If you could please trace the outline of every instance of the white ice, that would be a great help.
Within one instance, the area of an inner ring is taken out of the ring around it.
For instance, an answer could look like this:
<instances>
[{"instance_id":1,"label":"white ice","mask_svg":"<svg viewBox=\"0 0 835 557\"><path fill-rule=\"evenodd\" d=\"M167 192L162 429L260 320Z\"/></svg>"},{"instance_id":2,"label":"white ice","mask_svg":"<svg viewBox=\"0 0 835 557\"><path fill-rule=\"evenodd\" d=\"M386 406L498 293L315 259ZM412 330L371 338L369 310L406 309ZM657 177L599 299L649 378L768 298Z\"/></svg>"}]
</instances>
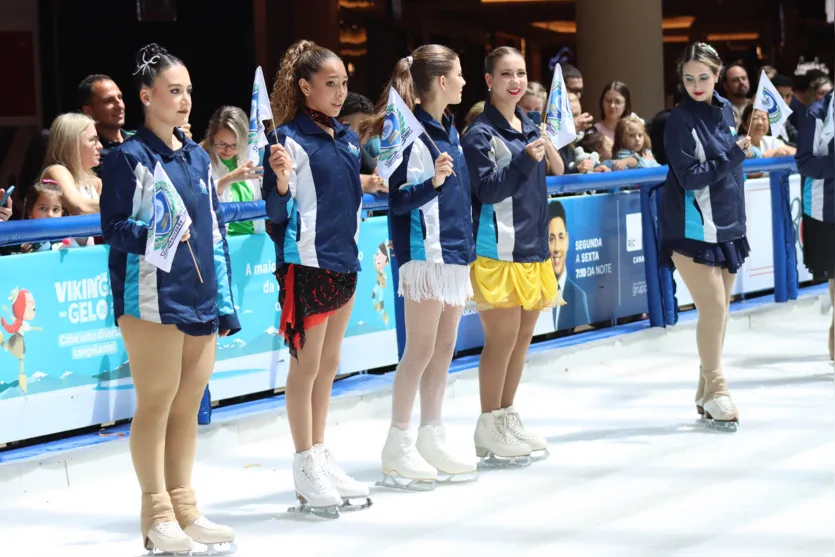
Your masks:
<instances>
[{"instance_id":1,"label":"white ice","mask_svg":"<svg viewBox=\"0 0 835 557\"><path fill-rule=\"evenodd\" d=\"M208 433L201 436L202 451L193 476L201 508L210 519L235 527L240 556L323 556L404 557L534 556L795 557L833 555L835 534L833 369L826 360L827 315L818 306L807 306L793 310L733 319L726 342L726 375L741 413L741 430L735 434L710 433L698 427L693 402L697 364L693 325L685 322L673 332L646 331L568 351L532 354L517 401L526 425L548 436L552 457L527 469L483 472L474 485L440 486L432 493L415 493L372 488L374 506L330 522L286 513L294 502L291 471L292 446L283 419L245 434L223 451ZM71 486L0 499L0 537L7 555L113 557L143 554L138 523L139 492L123 442L121 455L98 473L71 482ZM327 442L349 472L372 485L378 478L380 452L388 424L388 398L383 396L336 406ZM451 439L470 448L479 406L474 372L464 372L451 384L444 417Z\"/></svg>"}]
</instances>

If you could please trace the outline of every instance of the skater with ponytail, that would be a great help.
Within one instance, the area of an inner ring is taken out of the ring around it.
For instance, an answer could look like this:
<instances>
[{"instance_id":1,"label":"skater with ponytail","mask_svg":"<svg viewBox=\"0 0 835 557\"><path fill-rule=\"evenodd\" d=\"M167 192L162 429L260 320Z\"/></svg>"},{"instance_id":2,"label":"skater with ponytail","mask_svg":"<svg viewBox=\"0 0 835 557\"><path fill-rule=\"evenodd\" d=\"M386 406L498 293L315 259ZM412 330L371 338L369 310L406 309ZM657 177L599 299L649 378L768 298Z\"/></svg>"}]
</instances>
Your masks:
<instances>
[{"instance_id":1,"label":"skater with ponytail","mask_svg":"<svg viewBox=\"0 0 835 557\"><path fill-rule=\"evenodd\" d=\"M282 60L271 97L273 114L278 128L269 134L270 149L264 155L263 197L272 226L270 232L276 248L276 276L280 287L281 323L279 329L292 355L286 389L287 414L294 445L293 474L300 506L295 509L336 519L340 508L363 508L370 505L368 488L345 474L324 444L328 409L333 381L339 365L341 347L351 314L360 266L357 243L362 197L360 177L360 147L358 135L336 120L347 95L347 71L338 55L310 41L299 41L288 49Z\"/></svg>"},{"instance_id":2,"label":"skater with ponytail","mask_svg":"<svg viewBox=\"0 0 835 557\"><path fill-rule=\"evenodd\" d=\"M460 319L465 305L472 293L469 278L469 265L475 259L470 198L469 174L453 119L446 107L460 103L465 82L458 56L446 46L424 45L397 63L389 87L395 89L423 126L424 132L404 152L402 161L389 179L389 222L399 274L398 294L404 298L406 346L394 378L392 420L382 454L383 485L424 490L433 488L437 479L456 481L475 478L476 463L474 458L454 454L446 442L441 417L441 409ZM380 100L375 116L364 123L361 132L375 136L382 131L389 91L387 87ZM410 430L410 419L418 389L421 401L421 418L416 439Z\"/></svg>"}]
</instances>

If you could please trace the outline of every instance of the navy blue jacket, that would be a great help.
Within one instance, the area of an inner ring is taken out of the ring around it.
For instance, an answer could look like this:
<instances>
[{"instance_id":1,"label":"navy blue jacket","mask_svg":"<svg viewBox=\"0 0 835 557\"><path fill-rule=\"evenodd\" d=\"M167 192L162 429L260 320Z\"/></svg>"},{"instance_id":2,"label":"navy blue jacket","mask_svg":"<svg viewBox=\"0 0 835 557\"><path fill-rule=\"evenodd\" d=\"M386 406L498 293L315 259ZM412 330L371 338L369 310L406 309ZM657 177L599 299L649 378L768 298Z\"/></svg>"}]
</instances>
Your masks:
<instances>
[{"instance_id":1,"label":"navy blue jacket","mask_svg":"<svg viewBox=\"0 0 835 557\"><path fill-rule=\"evenodd\" d=\"M808 109L798 116L799 125L798 146L796 156L797 165L802 178L803 213L818 221L835 223L835 140L831 139L825 145L820 138L832 94L831 90L823 99L810 105Z\"/></svg>"},{"instance_id":2,"label":"navy blue jacket","mask_svg":"<svg viewBox=\"0 0 835 557\"><path fill-rule=\"evenodd\" d=\"M175 133L184 146L174 152L151 131L141 127L134 136L127 139L105 158L102 170L103 187L100 202L100 213L103 237L109 247L109 266L115 318L125 314L148 321L162 324L189 325L219 320L219 328L234 333L240 329L231 291L231 269L226 236L215 186L211 177L211 165L208 153L176 129ZM180 195L192 221L189 242L204 282L200 282L190 251L185 244L178 245L169 274L145 260L147 237L154 210L154 170L158 162Z\"/></svg>"},{"instance_id":3,"label":"navy blue jacket","mask_svg":"<svg viewBox=\"0 0 835 557\"><path fill-rule=\"evenodd\" d=\"M744 181L741 165L746 158L745 152L736 144L737 136L732 106L715 92L711 103L695 101L689 95L671 112L665 128L664 143L669 169L664 187L663 209L661 216L662 238L666 241L687 239L716 244L743 238L746 232Z\"/></svg>"},{"instance_id":4,"label":"navy blue jacket","mask_svg":"<svg viewBox=\"0 0 835 557\"><path fill-rule=\"evenodd\" d=\"M402 162L389 179L389 221L394 250L399 267L412 259L444 264L467 265L475 260L470 194L470 179L457 131L450 116L443 116L443 126L418 105L414 114L426 130L404 152ZM435 161L439 155L439 150L453 157L454 175L448 177L438 190L433 185Z\"/></svg>"},{"instance_id":5,"label":"navy blue jacket","mask_svg":"<svg viewBox=\"0 0 835 557\"><path fill-rule=\"evenodd\" d=\"M483 113L476 118L463 137L464 154L470 171L473 212L473 222L477 256L511 262L542 262L549 258L547 214L548 208L545 159L537 163L524 152L526 146L540 137L540 129L517 107L516 114L522 123L522 132L517 132L493 105L486 101Z\"/></svg>"},{"instance_id":6,"label":"navy blue jacket","mask_svg":"<svg viewBox=\"0 0 835 557\"><path fill-rule=\"evenodd\" d=\"M278 128L277 133L271 132L268 138L270 144L278 142L284 146L293 160L293 169L290 176L288 193L282 197L277 191L277 177L269 165L270 147L265 148L263 164L264 174L262 194L266 204L267 214L272 222L271 236L276 246L276 265L294 264L344 273L353 273L361 270L357 246L362 205L362 189L360 179L361 152L358 136L346 126L336 122L333 138L305 114L299 113L294 119Z\"/></svg>"}]
</instances>

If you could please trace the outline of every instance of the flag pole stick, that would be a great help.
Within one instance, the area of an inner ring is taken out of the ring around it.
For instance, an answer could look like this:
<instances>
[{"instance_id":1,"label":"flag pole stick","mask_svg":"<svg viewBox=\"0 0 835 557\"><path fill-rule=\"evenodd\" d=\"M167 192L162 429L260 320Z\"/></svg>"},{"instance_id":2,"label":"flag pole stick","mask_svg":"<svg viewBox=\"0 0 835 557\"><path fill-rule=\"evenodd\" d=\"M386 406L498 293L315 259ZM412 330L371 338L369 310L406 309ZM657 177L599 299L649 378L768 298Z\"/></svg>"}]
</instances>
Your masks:
<instances>
[{"instance_id":1,"label":"flag pole stick","mask_svg":"<svg viewBox=\"0 0 835 557\"><path fill-rule=\"evenodd\" d=\"M199 268L192 248L190 244L190 240L186 240L187 245L191 255L196 270L200 281L202 283L204 282Z\"/></svg>"},{"instance_id":2,"label":"flag pole stick","mask_svg":"<svg viewBox=\"0 0 835 557\"><path fill-rule=\"evenodd\" d=\"M442 152L435 143L434 141L422 125L421 125L424 134L439 153L439 155L443 153ZM454 171L454 169L453 168L452 173L453 176L457 176Z\"/></svg>"}]
</instances>

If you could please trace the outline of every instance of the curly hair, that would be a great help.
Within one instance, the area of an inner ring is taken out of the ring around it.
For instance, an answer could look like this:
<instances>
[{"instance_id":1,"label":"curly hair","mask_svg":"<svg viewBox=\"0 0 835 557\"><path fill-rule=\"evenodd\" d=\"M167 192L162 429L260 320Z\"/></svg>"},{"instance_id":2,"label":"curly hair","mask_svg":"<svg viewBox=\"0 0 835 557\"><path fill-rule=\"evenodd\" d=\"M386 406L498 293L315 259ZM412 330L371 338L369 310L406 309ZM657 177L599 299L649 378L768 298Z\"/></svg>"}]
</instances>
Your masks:
<instances>
[{"instance_id":1,"label":"curly hair","mask_svg":"<svg viewBox=\"0 0 835 557\"><path fill-rule=\"evenodd\" d=\"M338 57L335 53L308 40L301 40L289 47L283 57L276 76L274 86L270 98L272 110L276 126L280 126L294 118L304 105L304 96L299 86L299 80L304 79L310 81L313 75L317 73L327 60Z\"/></svg>"}]
</instances>

